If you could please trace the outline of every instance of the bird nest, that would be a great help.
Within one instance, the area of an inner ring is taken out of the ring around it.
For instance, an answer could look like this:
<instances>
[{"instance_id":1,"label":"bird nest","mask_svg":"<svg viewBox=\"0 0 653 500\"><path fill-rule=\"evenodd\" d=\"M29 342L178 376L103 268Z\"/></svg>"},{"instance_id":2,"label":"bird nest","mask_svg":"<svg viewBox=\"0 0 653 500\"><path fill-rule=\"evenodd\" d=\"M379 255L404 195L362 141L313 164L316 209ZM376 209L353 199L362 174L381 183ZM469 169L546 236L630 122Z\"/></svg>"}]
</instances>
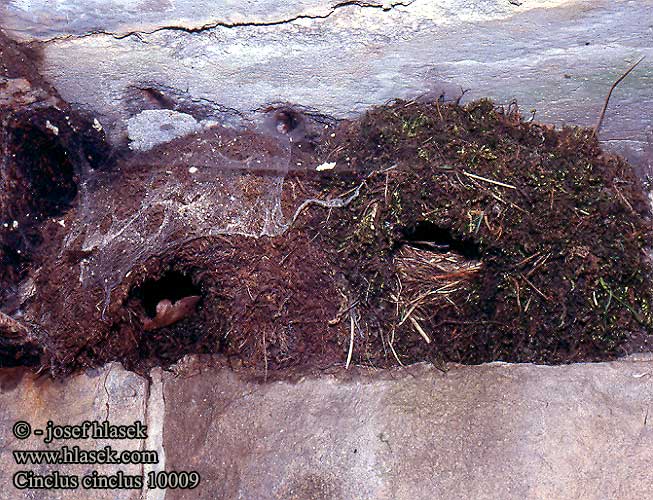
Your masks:
<instances>
[{"instance_id":1,"label":"bird nest","mask_svg":"<svg viewBox=\"0 0 653 500\"><path fill-rule=\"evenodd\" d=\"M627 351L629 338L653 334L653 273L646 252L653 240L650 209L642 185L624 159L602 153L594 131L578 128L563 129L522 121L514 109L507 112L486 100L465 105L398 101L369 111L357 120L319 127L323 134L284 142L268 133L291 134L284 126L262 134L217 127L118 162L116 167L93 173L74 165L80 181L77 197L31 229L40 237L20 248L24 263L15 272L0 272L0 285L13 299L0 314L0 364L37 364L59 375L114 360L141 371L174 363L188 353L219 354L233 364L271 372L346 364L384 366L434 360L474 363L497 360L557 363L612 358ZM48 156L48 148L7 157L16 173L36 164L19 162ZM3 237L0 252L26 240L25 224L17 219L17 228ZM15 140L10 147L32 145ZM2 259L9 271L14 260Z\"/></svg>"},{"instance_id":2,"label":"bird nest","mask_svg":"<svg viewBox=\"0 0 653 500\"><path fill-rule=\"evenodd\" d=\"M395 292L391 296L396 306L396 326L399 327L408 321L419 335L430 345L432 339L422 325L425 319L430 319L442 309L448 307L458 309L457 300L464 299L466 286L481 269L482 265L479 260L471 259L452 251L437 247L429 242L423 242L423 248L408 245L401 246L394 257L397 281ZM433 245L433 249L424 248Z\"/></svg>"}]
</instances>

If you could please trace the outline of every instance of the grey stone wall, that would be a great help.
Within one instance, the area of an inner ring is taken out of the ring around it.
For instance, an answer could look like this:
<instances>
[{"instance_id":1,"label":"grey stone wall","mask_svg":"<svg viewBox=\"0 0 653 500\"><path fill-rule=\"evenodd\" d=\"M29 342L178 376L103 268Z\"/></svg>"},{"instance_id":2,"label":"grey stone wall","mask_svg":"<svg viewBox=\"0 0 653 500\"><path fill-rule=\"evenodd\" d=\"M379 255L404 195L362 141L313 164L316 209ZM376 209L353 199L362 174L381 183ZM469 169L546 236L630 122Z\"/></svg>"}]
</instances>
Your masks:
<instances>
[{"instance_id":1,"label":"grey stone wall","mask_svg":"<svg viewBox=\"0 0 653 500\"><path fill-rule=\"evenodd\" d=\"M22 494L11 487L11 477L18 468L13 462L12 449L43 449L35 436L20 442L11 436L11 425L21 418L37 428L50 419L60 424L72 424L94 418L125 424L139 419L148 425L148 441L114 442L114 447L160 451L159 470L198 470L203 478L199 487L193 491L95 492L91 498L311 500L427 499L524 500L536 499L639 500L650 497L653 436L653 361L648 356L611 363L585 364L554 367L495 363L482 366L449 366L446 373L425 365L387 372L352 370L298 381L261 384L246 381L229 370L208 370L190 360L175 373L154 371L151 383L114 365L70 379L65 385L12 370L0 371L0 499L90 498L87 491L34 491ZM55 469L80 474L93 469L108 474L116 468L105 466L31 467L41 473ZM107 443L81 442L79 446L95 449ZM134 474L150 471L133 466L122 469Z\"/></svg>"},{"instance_id":2,"label":"grey stone wall","mask_svg":"<svg viewBox=\"0 0 653 500\"><path fill-rule=\"evenodd\" d=\"M504 104L516 99L526 117L535 109L537 121L594 126L610 84L634 61L645 54L648 58L615 91L601 135L608 149L626 153L644 170L650 168L653 131L653 39L650 23L653 1L488 0L329 2L315 0L242 2L197 0L172 1L164 0L89 2L30 0L10 0L3 5L4 26L15 38L40 42L44 51L42 69L68 102L95 112L117 141L126 131L125 119L150 105L142 89L157 89L174 102L207 116L238 121L273 101L290 101L339 118L356 115L371 106L396 97L410 98L428 92L455 98L462 88L469 89L466 99L488 96Z\"/></svg>"}]
</instances>

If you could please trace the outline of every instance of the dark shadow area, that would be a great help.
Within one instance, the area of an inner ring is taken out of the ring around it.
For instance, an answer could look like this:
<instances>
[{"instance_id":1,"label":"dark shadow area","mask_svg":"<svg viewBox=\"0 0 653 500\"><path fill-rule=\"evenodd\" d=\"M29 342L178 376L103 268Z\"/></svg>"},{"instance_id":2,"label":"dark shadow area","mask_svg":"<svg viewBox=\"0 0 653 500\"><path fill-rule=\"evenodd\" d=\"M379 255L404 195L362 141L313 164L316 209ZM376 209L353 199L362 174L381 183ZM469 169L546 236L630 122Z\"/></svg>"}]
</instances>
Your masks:
<instances>
[{"instance_id":1,"label":"dark shadow area","mask_svg":"<svg viewBox=\"0 0 653 500\"><path fill-rule=\"evenodd\" d=\"M414 226L404 231L404 240L400 242L400 245L409 245L417 249L434 252L455 252L467 258L479 260L481 256L480 246L471 239L462 239L454 237L451 230L438 226L428 221L423 221L418 223Z\"/></svg>"},{"instance_id":2,"label":"dark shadow area","mask_svg":"<svg viewBox=\"0 0 653 500\"><path fill-rule=\"evenodd\" d=\"M163 300L168 300L173 304L186 297L193 296L201 296L201 289L194 284L191 277L183 273L172 270L162 275L159 279L145 281L142 285L134 290L132 295L141 301L146 314L150 317L156 316L156 306Z\"/></svg>"},{"instance_id":3,"label":"dark shadow area","mask_svg":"<svg viewBox=\"0 0 653 500\"><path fill-rule=\"evenodd\" d=\"M32 124L23 122L12 130L9 149L14 156L14 179L21 187L21 191L29 192L28 201L25 206L26 214L15 214L17 221L26 218L28 214L42 218L54 215L58 215L70 207L77 194L74 166L67 152L54 133L44 131Z\"/></svg>"}]
</instances>

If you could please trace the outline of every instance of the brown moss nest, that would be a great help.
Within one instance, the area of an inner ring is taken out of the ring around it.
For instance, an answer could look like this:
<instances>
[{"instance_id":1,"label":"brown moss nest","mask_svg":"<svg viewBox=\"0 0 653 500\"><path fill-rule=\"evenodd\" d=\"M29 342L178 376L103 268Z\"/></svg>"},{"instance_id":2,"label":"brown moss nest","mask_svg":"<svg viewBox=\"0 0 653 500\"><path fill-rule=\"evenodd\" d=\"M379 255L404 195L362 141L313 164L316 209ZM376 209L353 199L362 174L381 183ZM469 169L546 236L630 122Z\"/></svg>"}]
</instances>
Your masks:
<instances>
[{"instance_id":1,"label":"brown moss nest","mask_svg":"<svg viewBox=\"0 0 653 500\"><path fill-rule=\"evenodd\" d=\"M58 375L120 359L128 368L144 372L154 365L169 366L188 353L220 353L234 365L277 373L351 363L384 367L421 361L476 363L496 360L552 363L613 359L628 350L628 340L653 335L653 269L647 253L653 242L651 213L643 186L624 159L602 152L595 134L590 129L553 127L523 122L514 108L506 111L485 100L465 105L395 101L292 146L289 165L311 165L285 175L281 203L286 219L294 221L289 230L277 237L203 236L193 227L179 226L167 245L143 256L109 294L105 308L106 289L85 289L79 278L82 260L92 258L97 249L60 248L66 229L54 224L58 235L44 234L34 278L34 295L22 306L24 318L36 324L31 340L43 350L39 364ZM139 175L165 173L166 165L126 162L105 188L116 201L107 201L107 212L117 205L127 214L141 209L130 193L143 188ZM199 296L196 309L179 322L148 330L160 300L172 302ZM190 138L164 146L162 157L194 144ZM256 187L257 172L242 172L242 182ZM66 228L80 217L74 206L67 214ZM273 139L258 135L250 146L255 149ZM180 192L191 178L179 177Z\"/></svg>"},{"instance_id":2,"label":"brown moss nest","mask_svg":"<svg viewBox=\"0 0 653 500\"><path fill-rule=\"evenodd\" d=\"M561 130L535 123L524 123L516 111L507 112L484 99L465 106L399 101L370 111L357 121L343 125L330 142L322 146L326 159L336 162L338 175L351 177L339 187L342 192L360 185L360 194L346 209L322 228L322 244L337 251L328 254L348 278L350 299L361 312L366 333L381 339L385 353L404 362L439 359L470 363L498 360L557 363L578 360L597 360L617 356L630 335L653 333L653 296L651 263L645 252L652 242L651 214L641 182L622 158L603 153L591 129L565 127ZM317 225L324 214L314 209L312 223ZM378 352L357 354L364 359L378 357Z\"/></svg>"}]
</instances>

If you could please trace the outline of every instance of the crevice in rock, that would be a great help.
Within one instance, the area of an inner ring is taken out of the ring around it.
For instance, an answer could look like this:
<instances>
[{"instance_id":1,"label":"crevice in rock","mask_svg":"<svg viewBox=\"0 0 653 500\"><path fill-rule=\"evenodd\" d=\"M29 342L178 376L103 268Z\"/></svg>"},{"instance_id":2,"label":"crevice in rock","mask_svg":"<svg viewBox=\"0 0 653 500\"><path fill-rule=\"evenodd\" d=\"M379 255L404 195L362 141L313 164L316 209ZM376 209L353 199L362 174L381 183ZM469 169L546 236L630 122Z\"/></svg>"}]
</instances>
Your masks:
<instances>
[{"instance_id":1,"label":"crevice in rock","mask_svg":"<svg viewBox=\"0 0 653 500\"><path fill-rule=\"evenodd\" d=\"M147 31L114 32L103 30L96 30L80 35L61 35L38 41L43 44L59 41L79 39L101 35L106 36L111 36L116 39L120 40L134 36L139 38L144 35L150 35L164 31L178 31L190 34L195 34L210 31L217 28L267 27L287 24L304 19L318 20L330 18L339 9L347 7L371 8L389 11L397 7L406 7L411 5L415 0L403 2L382 3L378 4L365 2L358 0L349 0L335 4L326 14L301 14L288 18L278 20L266 21L236 22L232 23L221 21L217 21L198 26L166 25Z\"/></svg>"},{"instance_id":2,"label":"crevice in rock","mask_svg":"<svg viewBox=\"0 0 653 500\"><path fill-rule=\"evenodd\" d=\"M166 109L188 114L199 120L218 120L222 123L238 123L245 118L245 113L235 108L205 97L198 97L176 88L164 85L159 82L146 80L128 87L125 92L124 99L128 111L133 114L149 109Z\"/></svg>"},{"instance_id":3,"label":"crevice in rock","mask_svg":"<svg viewBox=\"0 0 653 500\"><path fill-rule=\"evenodd\" d=\"M158 472L165 471L166 465L166 459L165 450L163 444L165 413L165 396L163 375L161 369L155 369L151 373L148 379L144 403L144 416L147 427L147 437L141 444L141 450L156 451L158 460L156 464L143 464L141 472L144 478L151 472ZM166 497L164 489L151 489L146 486L143 489L140 496L141 500L162 500Z\"/></svg>"},{"instance_id":4,"label":"crevice in rock","mask_svg":"<svg viewBox=\"0 0 653 500\"><path fill-rule=\"evenodd\" d=\"M109 391L107 387L107 381L112 372L113 365L109 365L108 370L103 380L103 389L105 393L106 397L105 408L105 416L104 420L109 422L110 412L110 395Z\"/></svg>"}]
</instances>

